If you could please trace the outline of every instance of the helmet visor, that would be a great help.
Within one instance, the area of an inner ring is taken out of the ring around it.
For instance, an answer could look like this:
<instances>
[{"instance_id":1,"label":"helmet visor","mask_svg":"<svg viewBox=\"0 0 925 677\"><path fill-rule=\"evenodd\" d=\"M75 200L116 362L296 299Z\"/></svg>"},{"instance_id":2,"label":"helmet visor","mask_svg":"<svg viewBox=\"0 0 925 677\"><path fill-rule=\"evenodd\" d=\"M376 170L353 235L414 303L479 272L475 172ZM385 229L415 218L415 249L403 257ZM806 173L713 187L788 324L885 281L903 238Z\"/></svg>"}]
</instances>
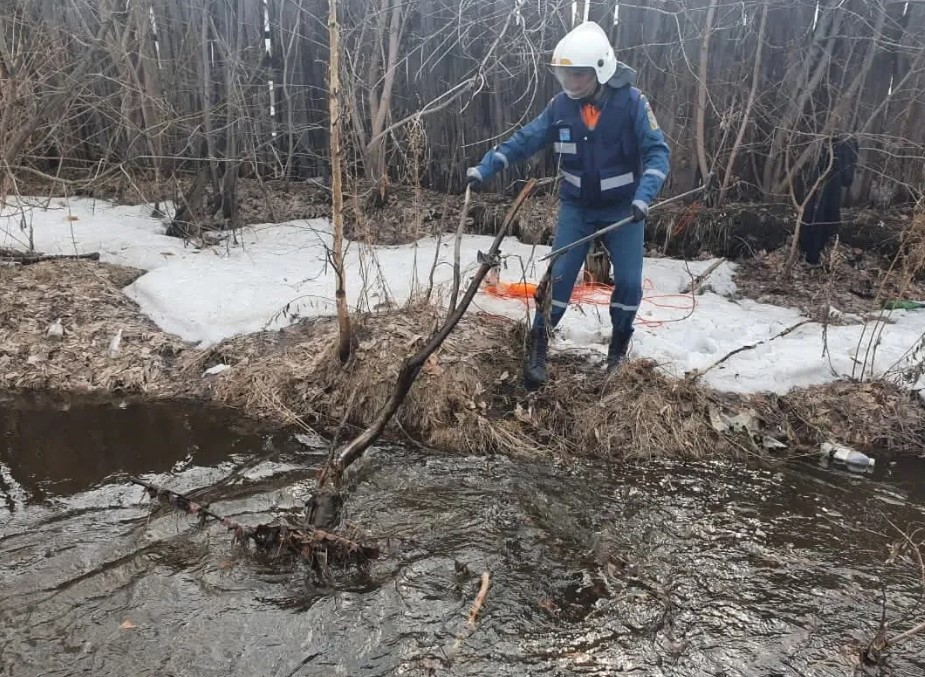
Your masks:
<instances>
[{"instance_id":1,"label":"helmet visor","mask_svg":"<svg viewBox=\"0 0 925 677\"><path fill-rule=\"evenodd\" d=\"M574 99L580 99L589 96L594 93L597 85L597 77L595 69L590 67L570 66L563 66L557 65L550 68L567 95Z\"/></svg>"}]
</instances>

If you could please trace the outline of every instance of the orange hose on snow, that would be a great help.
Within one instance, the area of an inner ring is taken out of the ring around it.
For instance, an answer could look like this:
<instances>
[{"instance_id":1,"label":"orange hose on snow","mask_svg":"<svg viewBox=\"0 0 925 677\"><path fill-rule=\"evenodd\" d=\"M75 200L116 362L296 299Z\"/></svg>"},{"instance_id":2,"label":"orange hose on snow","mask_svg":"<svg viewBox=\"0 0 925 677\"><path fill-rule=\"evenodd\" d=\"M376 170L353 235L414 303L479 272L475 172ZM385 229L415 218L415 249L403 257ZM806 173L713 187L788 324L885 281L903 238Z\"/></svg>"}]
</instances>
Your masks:
<instances>
[{"instance_id":1,"label":"orange hose on snow","mask_svg":"<svg viewBox=\"0 0 925 677\"><path fill-rule=\"evenodd\" d=\"M653 291L652 280L646 279L643 286L644 293L642 302L664 309L689 311L685 317L666 320L656 320L637 317L636 324L649 327L657 327L669 322L678 322L690 316L696 308L696 298L693 292L686 294L645 295L645 291ZM535 294L538 284L528 282L506 283L498 281L483 288L486 293L497 298L521 301L529 305L535 302ZM610 306L613 286L594 282L575 284L569 301L574 304L587 304L603 306ZM680 305L667 302L668 299L684 299L685 303Z\"/></svg>"}]
</instances>

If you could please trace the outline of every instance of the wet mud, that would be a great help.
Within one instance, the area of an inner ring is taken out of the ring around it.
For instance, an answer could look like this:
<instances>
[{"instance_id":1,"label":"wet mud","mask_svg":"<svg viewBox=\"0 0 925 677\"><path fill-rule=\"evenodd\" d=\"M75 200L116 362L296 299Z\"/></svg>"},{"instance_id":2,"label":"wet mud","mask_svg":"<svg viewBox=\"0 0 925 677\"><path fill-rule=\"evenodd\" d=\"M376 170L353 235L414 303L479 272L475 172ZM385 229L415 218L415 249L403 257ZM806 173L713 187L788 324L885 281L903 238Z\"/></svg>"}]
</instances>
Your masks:
<instances>
[{"instance_id":1,"label":"wet mud","mask_svg":"<svg viewBox=\"0 0 925 677\"><path fill-rule=\"evenodd\" d=\"M858 651L877 631L884 609L892 634L910 627L923 616L921 575L916 564L889 556L898 536L891 524L911 530L924 520L925 474L915 460L862 476L809 464L765 468L725 462L614 464L451 455L393 446L376 447L350 477L345 517L384 552L366 571L347 570L322 583L300 562L243 553L217 525L202 528L182 514L148 505L129 475L194 495L217 512L250 525L283 517L297 521L327 450L322 439L293 430L267 434L230 412L193 405L32 399L0 400L0 674L9 675L458 675L859 675ZM921 675L925 669L925 639L915 639L889 653L885 665L866 669L866 674ZM474 630L463 632L483 571L491 572L491 586Z\"/></svg>"}]
</instances>

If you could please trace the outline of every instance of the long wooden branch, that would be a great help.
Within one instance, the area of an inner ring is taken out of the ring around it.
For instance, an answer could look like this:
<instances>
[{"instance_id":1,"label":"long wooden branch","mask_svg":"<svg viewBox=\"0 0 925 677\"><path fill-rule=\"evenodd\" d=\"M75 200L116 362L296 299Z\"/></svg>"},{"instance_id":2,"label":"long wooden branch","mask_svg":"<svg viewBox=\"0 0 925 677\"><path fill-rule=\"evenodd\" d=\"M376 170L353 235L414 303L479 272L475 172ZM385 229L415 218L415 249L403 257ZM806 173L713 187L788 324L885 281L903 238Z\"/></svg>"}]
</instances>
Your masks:
<instances>
[{"instance_id":1,"label":"long wooden branch","mask_svg":"<svg viewBox=\"0 0 925 677\"><path fill-rule=\"evenodd\" d=\"M475 274L459 304L448 317L446 321L419 352L403 362L391 395L374 421L358 436L335 453L329 463L322 471L319 480L319 488L330 482L338 483L345 469L360 457L379 437L406 397L418 374L429 357L436 351L457 325L467 310L485 277L492 267L491 262L497 258L501 243L507 234L517 213L535 186L535 180L530 180L524 187L506 215L484 260Z\"/></svg>"},{"instance_id":2,"label":"long wooden branch","mask_svg":"<svg viewBox=\"0 0 925 677\"><path fill-rule=\"evenodd\" d=\"M706 153L705 128L706 108L708 93L707 79L708 75L709 55L710 42L715 14L718 0L711 0L707 13L700 53L698 76L698 94L696 118L696 132L695 141L701 176L705 177L710 172Z\"/></svg>"},{"instance_id":3,"label":"long wooden branch","mask_svg":"<svg viewBox=\"0 0 925 677\"><path fill-rule=\"evenodd\" d=\"M744 345L730 352L703 370L694 370L687 377L693 380L699 379L718 366L724 363L732 357L738 354L758 347L772 341L786 336L802 326L809 323L811 320L802 320L787 328L772 337L750 344Z\"/></svg>"}]
</instances>

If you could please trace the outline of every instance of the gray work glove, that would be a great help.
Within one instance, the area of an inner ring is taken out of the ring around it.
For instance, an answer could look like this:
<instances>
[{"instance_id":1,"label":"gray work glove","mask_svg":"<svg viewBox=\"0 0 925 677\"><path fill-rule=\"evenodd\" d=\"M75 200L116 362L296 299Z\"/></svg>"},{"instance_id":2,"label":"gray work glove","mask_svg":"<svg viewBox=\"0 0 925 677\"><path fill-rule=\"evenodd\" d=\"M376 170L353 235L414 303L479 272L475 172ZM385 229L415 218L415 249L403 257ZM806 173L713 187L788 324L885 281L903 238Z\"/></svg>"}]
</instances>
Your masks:
<instances>
[{"instance_id":1,"label":"gray work glove","mask_svg":"<svg viewBox=\"0 0 925 677\"><path fill-rule=\"evenodd\" d=\"M648 211L648 205L639 199L632 202L632 214L634 222L644 221L647 217Z\"/></svg>"},{"instance_id":2,"label":"gray work glove","mask_svg":"<svg viewBox=\"0 0 925 677\"><path fill-rule=\"evenodd\" d=\"M474 167L470 167L466 173L467 186L470 186L474 188L478 187L482 184L483 180L482 176L478 168Z\"/></svg>"}]
</instances>

